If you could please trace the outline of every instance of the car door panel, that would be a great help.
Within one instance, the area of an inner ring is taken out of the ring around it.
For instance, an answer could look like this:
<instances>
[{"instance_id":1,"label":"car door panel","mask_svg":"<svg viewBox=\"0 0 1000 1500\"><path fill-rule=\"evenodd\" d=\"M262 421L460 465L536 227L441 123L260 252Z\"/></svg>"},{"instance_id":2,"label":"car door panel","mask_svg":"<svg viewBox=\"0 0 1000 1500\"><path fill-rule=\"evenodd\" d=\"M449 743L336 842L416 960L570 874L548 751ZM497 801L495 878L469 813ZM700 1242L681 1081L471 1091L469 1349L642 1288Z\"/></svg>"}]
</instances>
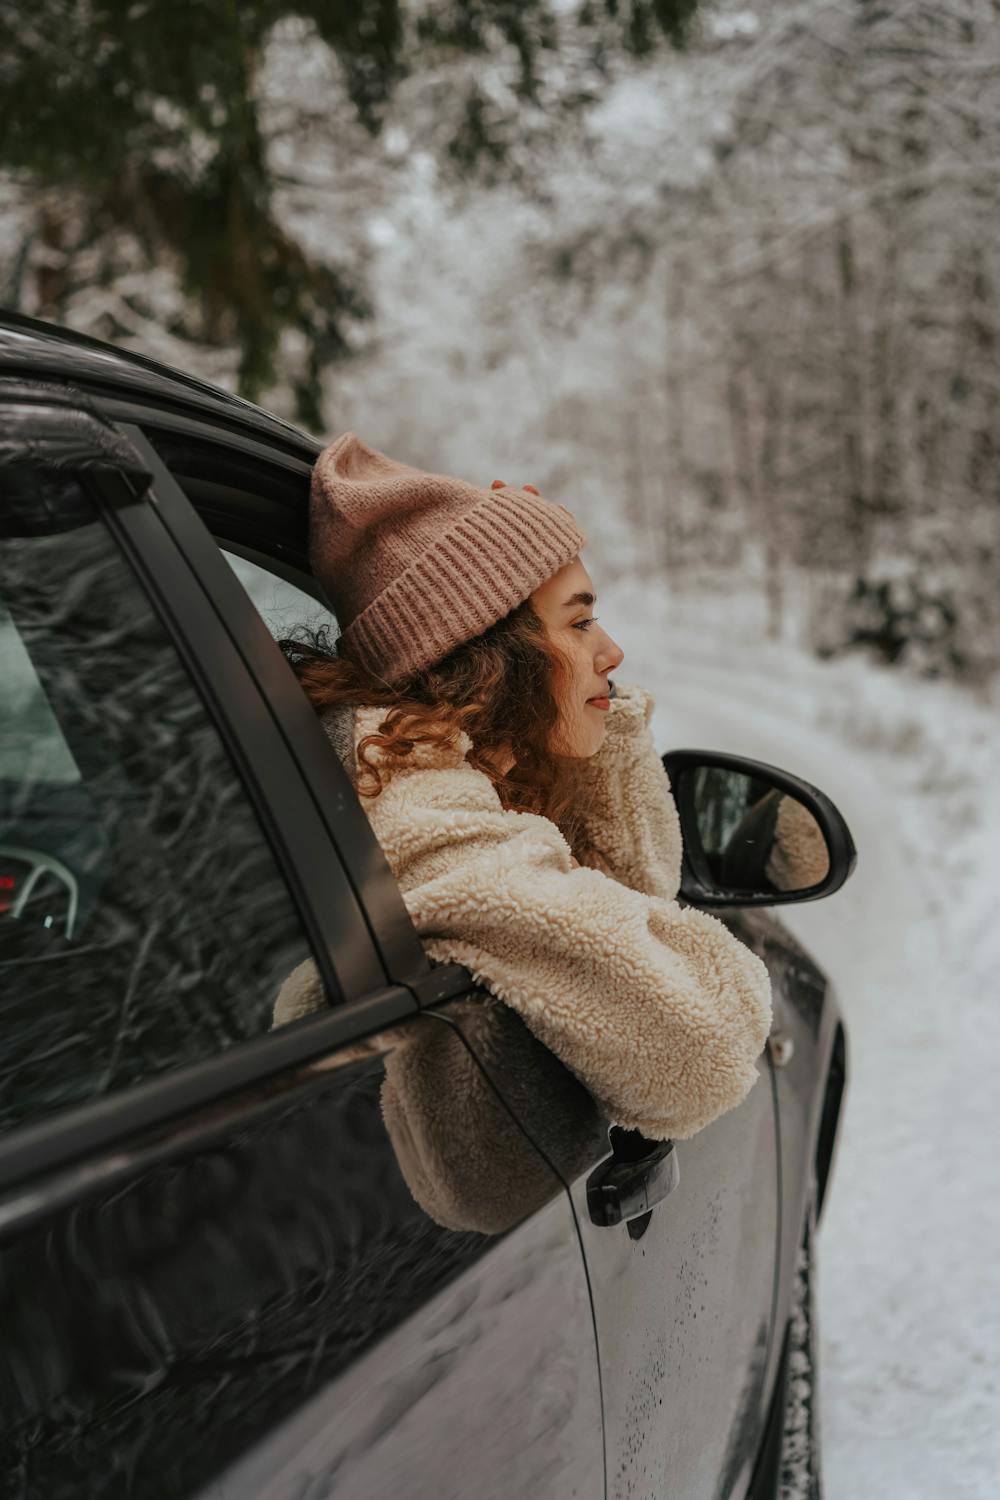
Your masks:
<instances>
[{"instance_id":1,"label":"car door panel","mask_svg":"<svg viewBox=\"0 0 1000 1500\"><path fill-rule=\"evenodd\" d=\"M586 1279L570 1205L557 1176L526 1141L483 1078L446 1011L409 1024L394 1056L389 1056L381 1086L381 1119L411 1200L403 1206L429 1243L423 1260L440 1268L449 1246L460 1246L461 1265L453 1280L394 1327L340 1378L320 1382L312 1399L298 1404L269 1438L214 1482L205 1499L291 1500L306 1493L314 1500L376 1500L399 1494L414 1500L461 1500L471 1492L493 1500L525 1495L594 1500L603 1495L603 1447L598 1369Z\"/></svg>"},{"instance_id":2,"label":"car door panel","mask_svg":"<svg viewBox=\"0 0 1000 1500\"><path fill-rule=\"evenodd\" d=\"M395 1029L390 1038L359 1041L254 1093L176 1123L168 1139L132 1142L129 1168L103 1191L82 1194L23 1232L9 1218L0 1248L0 1387L6 1419L4 1471L24 1496L186 1496L207 1485L211 1494L256 1495L241 1476L255 1471L268 1495L332 1494L377 1494L375 1476L407 1469L411 1496L461 1495L477 1449L492 1462L484 1494L598 1495L602 1461L596 1357L583 1268L568 1202L554 1174L523 1215L511 1204L510 1224L498 1233L436 1223L415 1198L383 1116L387 1063L415 1027L441 1030L438 1064L446 1077L453 1071L447 1049L462 1048L455 1030L421 1017ZM253 1460L226 1481L224 1471L252 1449Z\"/></svg>"},{"instance_id":3,"label":"car door panel","mask_svg":"<svg viewBox=\"0 0 1000 1500\"><path fill-rule=\"evenodd\" d=\"M774 1013L773 1033L783 1038L782 1065L772 1063L780 1138L782 1234L776 1300L779 1314L790 1307L802 1234L811 1198L815 1190L815 1168L826 1081L837 1050L843 1067L844 1032L841 1009L829 979L783 923L770 910L758 909L732 914L732 930L765 961L771 976ZM769 1381L776 1371L780 1330L770 1360Z\"/></svg>"},{"instance_id":4,"label":"car door panel","mask_svg":"<svg viewBox=\"0 0 1000 1500\"><path fill-rule=\"evenodd\" d=\"M577 1177L573 1190L594 1297L604 1384L609 1468L608 1496L678 1494L694 1500L726 1500L747 1478L759 1444L763 1414L763 1387L771 1328L778 1229L776 1139L768 1060L758 1062L759 1079L742 1105L689 1139L675 1143L679 1166L678 1186L629 1235L628 1226L598 1227L587 1211L586 1178Z\"/></svg>"},{"instance_id":5,"label":"car door panel","mask_svg":"<svg viewBox=\"0 0 1000 1500\"><path fill-rule=\"evenodd\" d=\"M591 1287L602 1373L609 1497L683 1495L686 1500L726 1500L745 1488L762 1429L765 1373L772 1329L778 1232L777 1142L770 1060L765 1054L758 1063L758 1080L742 1105L692 1138L675 1144L680 1182L652 1211L628 1223L601 1227L592 1221L587 1189L595 1171L612 1154L608 1127L586 1092L507 1007L495 1002L459 1012L456 1022L511 1113L570 1189Z\"/></svg>"}]
</instances>

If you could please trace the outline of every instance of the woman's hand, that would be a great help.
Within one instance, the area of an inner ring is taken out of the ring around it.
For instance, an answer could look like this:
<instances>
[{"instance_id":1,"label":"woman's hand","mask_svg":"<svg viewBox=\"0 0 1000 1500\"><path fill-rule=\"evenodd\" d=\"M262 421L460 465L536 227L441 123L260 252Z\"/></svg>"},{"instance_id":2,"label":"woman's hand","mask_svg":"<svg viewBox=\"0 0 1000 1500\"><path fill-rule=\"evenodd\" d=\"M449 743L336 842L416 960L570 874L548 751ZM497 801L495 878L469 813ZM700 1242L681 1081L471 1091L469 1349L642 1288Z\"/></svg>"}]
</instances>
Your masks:
<instances>
[{"instance_id":1,"label":"woman's hand","mask_svg":"<svg viewBox=\"0 0 1000 1500\"><path fill-rule=\"evenodd\" d=\"M571 856L571 867L579 868L580 866L579 861L575 857Z\"/></svg>"}]
</instances>

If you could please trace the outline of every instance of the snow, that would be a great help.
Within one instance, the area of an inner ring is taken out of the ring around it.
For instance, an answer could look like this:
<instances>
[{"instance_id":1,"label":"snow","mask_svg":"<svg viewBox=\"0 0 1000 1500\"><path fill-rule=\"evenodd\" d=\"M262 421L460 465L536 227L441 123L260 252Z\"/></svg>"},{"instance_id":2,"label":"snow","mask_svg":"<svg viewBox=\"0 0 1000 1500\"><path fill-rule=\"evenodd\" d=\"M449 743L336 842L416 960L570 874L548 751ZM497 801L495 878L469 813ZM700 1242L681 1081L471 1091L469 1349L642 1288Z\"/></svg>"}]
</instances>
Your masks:
<instances>
[{"instance_id":1,"label":"snow","mask_svg":"<svg viewBox=\"0 0 1000 1500\"><path fill-rule=\"evenodd\" d=\"M911 678L861 657L819 662L791 640L764 640L760 604L753 596L669 595L648 580L601 582L599 561L585 558L600 594L596 613L626 653L618 678L640 681L657 696L654 730L662 748L696 745L751 754L803 775L834 798L849 821L860 854L855 875L836 897L782 911L782 918L825 968L837 988L848 1027L849 1089L831 1190L818 1241L821 1431L827 1500L994 1500L1000 1466L1000 1188L996 1070L1000 1037L1000 925L995 919L1000 821L1000 693Z\"/></svg>"}]
</instances>

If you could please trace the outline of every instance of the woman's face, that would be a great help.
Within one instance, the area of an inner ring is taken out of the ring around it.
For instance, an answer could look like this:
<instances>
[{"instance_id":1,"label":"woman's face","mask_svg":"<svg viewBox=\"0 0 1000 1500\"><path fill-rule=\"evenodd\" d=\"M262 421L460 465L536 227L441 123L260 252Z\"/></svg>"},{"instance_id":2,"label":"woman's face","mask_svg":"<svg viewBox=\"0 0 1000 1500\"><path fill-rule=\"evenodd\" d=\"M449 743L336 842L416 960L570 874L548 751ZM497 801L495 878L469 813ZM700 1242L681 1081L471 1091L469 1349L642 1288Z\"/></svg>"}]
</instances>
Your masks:
<instances>
[{"instance_id":1,"label":"woman's face","mask_svg":"<svg viewBox=\"0 0 1000 1500\"><path fill-rule=\"evenodd\" d=\"M603 741L610 702L608 695L608 674L620 666L624 654L598 622L592 610L597 598L595 588L582 562L577 557L545 581L531 596L533 608L545 626L548 638L565 665L556 688L562 711L556 733L557 743L551 747L555 752L579 758L593 756Z\"/></svg>"}]
</instances>

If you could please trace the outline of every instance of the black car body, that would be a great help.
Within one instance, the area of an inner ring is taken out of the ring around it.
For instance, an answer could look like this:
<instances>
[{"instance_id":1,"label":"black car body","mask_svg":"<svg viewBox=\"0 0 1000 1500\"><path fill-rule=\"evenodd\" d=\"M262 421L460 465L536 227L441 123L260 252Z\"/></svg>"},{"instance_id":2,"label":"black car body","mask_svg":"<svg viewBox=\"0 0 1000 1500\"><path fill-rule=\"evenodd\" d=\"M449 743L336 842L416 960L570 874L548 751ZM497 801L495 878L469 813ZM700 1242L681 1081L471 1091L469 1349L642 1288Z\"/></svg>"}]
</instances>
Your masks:
<instances>
[{"instance_id":1,"label":"black car body","mask_svg":"<svg viewBox=\"0 0 1000 1500\"><path fill-rule=\"evenodd\" d=\"M0 639L6 726L0 785L0 967L5 1048L0 1087L0 1387L4 1420L2 1496L272 1497L276 1500L651 1496L736 1500L775 1493L787 1331L799 1246L823 1210L846 1075L844 1019L826 976L767 910L726 908L722 917L769 965L776 1028L745 1104L673 1149L611 1133L583 1088L461 967L430 965L351 785L229 558L319 600L305 551L308 482L319 443L243 401L98 342L11 315L0 318ZM312 955L329 992L329 1010L272 1032L269 1011L282 976ZM610 1169L670 1197L602 1225L594 1196ZM392 1061L405 1033L407 1068Z\"/></svg>"}]
</instances>

